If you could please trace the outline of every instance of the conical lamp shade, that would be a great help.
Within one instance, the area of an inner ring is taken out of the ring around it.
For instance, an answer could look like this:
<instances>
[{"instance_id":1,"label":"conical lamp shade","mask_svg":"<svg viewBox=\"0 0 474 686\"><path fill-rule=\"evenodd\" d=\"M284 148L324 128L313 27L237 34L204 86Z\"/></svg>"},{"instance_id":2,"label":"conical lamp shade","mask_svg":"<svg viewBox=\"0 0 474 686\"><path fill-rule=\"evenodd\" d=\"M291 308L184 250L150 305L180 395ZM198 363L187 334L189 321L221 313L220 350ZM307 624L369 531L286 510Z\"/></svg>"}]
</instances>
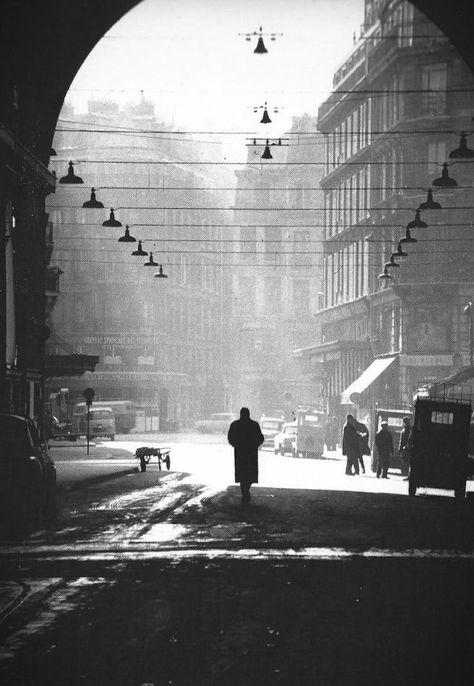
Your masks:
<instances>
[{"instance_id":1,"label":"conical lamp shade","mask_svg":"<svg viewBox=\"0 0 474 686\"><path fill-rule=\"evenodd\" d=\"M132 256L147 256L148 254L147 252L143 250L142 245L142 243L139 239L137 250L136 250L132 252Z\"/></svg>"},{"instance_id":2,"label":"conical lamp shade","mask_svg":"<svg viewBox=\"0 0 474 686\"><path fill-rule=\"evenodd\" d=\"M407 224L407 228L409 229L416 228L426 228L427 224L423 221L421 220L420 215L420 211L418 208L415 213L415 219Z\"/></svg>"},{"instance_id":3,"label":"conical lamp shade","mask_svg":"<svg viewBox=\"0 0 474 686\"><path fill-rule=\"evenodd\" d=\"M432 185L438 187L452 187L457 186L457 182L453 178L449 177L448 170L448 164L444 162L441 176L433 181Z\"/></svg>"},{"instance_id":4,"label":"conical lamp shade","mask_svg":"<svg viewBox=\"0 0 474 686\"><path fill-rule=\"evenodd\" d=\"M103 222L101 226L112 227L120 227L123 225L119 221L115 219L114 209L112 208L111 207L109 219Z\"/></svg>"},{"instance_id":5,"label":"conical lamp shade","mask_svg":"<svg viewBox=\"0 0 474 686\"><path fill-rule=\"evenodd\" d=\"M159 278L168 278L168 275L163 272L163 268L161 264L159 267L159 271L156 273L155 273L154 277Z\"/></svg>"},{"instance_id":6,"label":"conical lamp shade","mask_svg":"<svg viewBox=\"0 0 474 686\"><path fill-rule=\"evenodd\" d=\"M87 201L83 203L82 207L85 208L102 208L104 207L103 203L97 200L96 198L95 189L91 187L91 193L90 200Z\"/></svg>"},{"instance_id":7,"label":"conical lamp shade","mask_svg":"<svg viewBox=\"0 0 474 686\"><path fill-rule=\"evenodd\" d=\"M269 145L269 141L267 139L266 144L263 154L261 156L262 159L273 159L273 158L270 151Z\"/></svg>"},{"instance_id":8,"label":"conical lamp shade","mask_svg":"<svg viewBox=\"0 0 474 686\"><path fill-rule=\"evenodd\" d=\"M437 202L434 201L432 191L431 189L428 189L426 202L420 204L419 208L420 210L433 209L442 209L441 204Z\"/></svg>"},{"instance_id":9,"label":"conical lamp shade","mask_svg":"<svg viewBox=\"0 0 474 686\"><path fill-rule=\"evenodd\" d=\"M271 123L272 121L269 116L268 113L267 108L265 108L264 111L262 118L260 121L260 123L267 124L267 123Z\"/></svg>"},{"instance_id":10,"label":"conical lamp shade","mask_svg":"<svg viewBox=\"0 0 474 686\"><path fill-rule=\"evenodd\" d=\"M259 54L264 54L268 52L261 36L259 36L256 48L254 49L254 53Z\"/></svg>"},{"instance_id":11,"label":"conical lamp shade","mask_svg":"<svg viewBox=\"0 0 474 686\"><path fill-rule=\"evenodd\" d=\"M144 266L148 267L149 266L158 266L158 263L154 261L152 252L150 252L149 260L145 263L144 262Z\"/></svg>"},{"instance_id":12,"label":"conical lamp shade","mask_svg":"<svg viewBox=\"0 0 474 686\"><path fill-rule=\"evenodd\" d=\"M411 236L410 230L407 226L405 237L401 238L399 242L399 244L413 243L417 243L417 239L416 239Z\"/></svg>"},{"instance_id":13,"label":"conical lamp shade","mask_svg":"<svg viewBox=\"0 0 474 686\"><path fill-rule=\"evenodd\" d=\"M463 131L461 134L459 147L451 152L449 155L449 158L462 159L470 159L474 157L474 150L470 149L467 146L466 135Z\"/></svg>"},{"instance_id":14,"label":"conical lamp shade","mask_svg":"<svg viewBox=\"0 0 474 686\"><path fill-rule=\"evenodd\" d=\"M83 184L83 178L79 177L74 174L74 168L73 163L74 162L70 161L67 175L59 179L59 184Z\"/></svg>"},{"instance_id":15,"label":"conical lamp shade","mask_svg":"<svg viewBox=\"0 0 474 686\"><path fill-rule=\"evenodd\" d=\"M118 239L118 242L136 242L136 238L130 235L128 224L125 229L125 232L123 236Z\"/></svg>"}]
</instances>

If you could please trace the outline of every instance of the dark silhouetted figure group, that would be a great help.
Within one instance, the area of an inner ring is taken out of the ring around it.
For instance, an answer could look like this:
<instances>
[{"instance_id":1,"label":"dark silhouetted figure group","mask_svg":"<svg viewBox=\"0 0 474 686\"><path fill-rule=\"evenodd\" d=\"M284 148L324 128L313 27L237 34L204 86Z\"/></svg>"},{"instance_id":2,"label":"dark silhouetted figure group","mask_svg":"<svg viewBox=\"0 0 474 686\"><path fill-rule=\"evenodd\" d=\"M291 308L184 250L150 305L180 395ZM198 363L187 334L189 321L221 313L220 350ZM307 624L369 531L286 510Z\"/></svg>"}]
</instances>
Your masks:
<instances>
[{"instance_id":1,"label":"dark silhouetted figure group","mask_svg":"<svg viewBox=\"0 0 474 686\"><path fill-rule=\"evenodd\" d=\"M346 418L346 423L343 430L342 452L346 457L346 466L345 473L348 475L359 474L359 465L365 475L364 455L370 455L369 440L369 432L366 425L356 420L350 413Z\"/></svg>"},{"instance_id":2,"label":"dark silhouetted figure group","mask_svg":"<svg viewBox=\"0 0 474 686\"><path fill-rule=\"evenodd\" d=\"M242 499L242 504L245 505L250 502L250 488L253 483L258 483L258 448L265 440L258 423L250 418L250 413L248 408L244 407L240 411L240 419L231 423L228 433L228 441L234 449L235 473L235 482L240 484Z\"/></svg>"}]
</instances>

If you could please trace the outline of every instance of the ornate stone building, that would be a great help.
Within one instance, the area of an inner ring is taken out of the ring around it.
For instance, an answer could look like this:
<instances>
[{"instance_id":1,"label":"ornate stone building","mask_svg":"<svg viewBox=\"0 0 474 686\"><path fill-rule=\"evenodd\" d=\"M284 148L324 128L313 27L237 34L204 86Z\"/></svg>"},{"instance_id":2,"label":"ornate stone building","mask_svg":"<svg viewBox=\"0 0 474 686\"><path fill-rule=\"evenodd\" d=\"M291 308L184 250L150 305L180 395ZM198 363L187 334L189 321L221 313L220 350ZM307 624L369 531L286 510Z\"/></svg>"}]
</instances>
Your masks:
<instances>
[{"instance_id":1,"label":"ornate stone building","mask_svg":"<svg viewBox=\"0 0 474 686\"><path fill-rule=\"evenodd\" d=\"M470 212L474 203L472 161L449 156L451 151L459 147L459 133L471 127L473 76L448 39L406 0L382 3L365 2L365 20L359 40L334 77L334 92L319 109L318 126L326 140L326 166L322 183L326 213L324 244L324 308L316 315L322 338L304 353L320 371L329 411L343 415L349 408L364 416L371 411L375 403L409 404L418 385L442 378L469 360L469 322L463 308L472 298L474 282ZM447 172L457 180L457 186L443 185ZM429 190L440 208L426 201ZM400 238L400 250L408 256L395 255ZM442 168L446 161L454 166Z\"/></svg>"}]
</instances>

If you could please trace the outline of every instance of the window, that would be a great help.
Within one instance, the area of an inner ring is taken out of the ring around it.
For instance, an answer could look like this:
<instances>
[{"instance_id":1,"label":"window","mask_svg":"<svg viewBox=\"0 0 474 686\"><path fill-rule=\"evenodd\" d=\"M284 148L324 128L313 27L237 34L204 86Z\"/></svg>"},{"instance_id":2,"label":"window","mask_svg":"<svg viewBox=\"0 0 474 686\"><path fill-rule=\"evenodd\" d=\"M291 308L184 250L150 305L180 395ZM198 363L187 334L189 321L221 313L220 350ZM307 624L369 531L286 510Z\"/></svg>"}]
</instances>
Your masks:
<instances>
[{"instance_id":1,"label":"window","mask_svg":"<svg viewBox=\"0 0 474 686\"><path fill-rule=\"evenodd\" d=\"M441 412L435 411L431 413L431 423L438 424L444 424L449 425L453 424L453 420L454 416L453 413L447 412Z\"/></svg>"},{"instance_id":2,"label":"window","mask_svg":"<svg viewBox=\"0 0 474 686\"><path fill-rule=\"evenodd\" d=\"M275 314L280 312L281 308L281 282L280 278L268 277L265 280L265 314Z\"/></svg>"},{"instance_id":3,"label":"window","mask_svg":"<svg viewBox=\"0 0 474 686\"><path fill-rule=\"evenodd\" d=\"M433 64L424 66L422 70L422 108L424 114L435 115L440 115L445 113L446 105L447 74L447 68L446 64Z\"/></svg>"},{"instance_id":4,"label":"window","mask_svg":"<svg viewBox=\"0 0 474 686\"><path fill-rule=\"evenodd\" d=\"M428 174L433 174L440 175L441 171L440 167L446 160L446 144L441 142L436 143L432 143L428 144L427 156L428 162Z\"/></svg>"}]
</instances>

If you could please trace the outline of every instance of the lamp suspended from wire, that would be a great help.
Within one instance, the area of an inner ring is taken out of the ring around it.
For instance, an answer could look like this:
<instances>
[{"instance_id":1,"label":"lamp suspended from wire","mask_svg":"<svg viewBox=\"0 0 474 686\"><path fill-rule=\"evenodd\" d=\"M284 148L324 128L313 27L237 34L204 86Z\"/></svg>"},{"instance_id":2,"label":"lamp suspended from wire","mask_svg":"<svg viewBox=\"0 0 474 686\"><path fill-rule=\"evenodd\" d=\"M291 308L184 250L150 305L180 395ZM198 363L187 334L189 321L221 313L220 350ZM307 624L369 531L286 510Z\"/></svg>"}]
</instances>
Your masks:
<instances>
[{"instance_id":1,"label":"lamp suspended from wire","mask_svg":"<svg viewBox=\"0 0 474 686\"><path fill-rule=\"evenodd\" d=\"M159 271L154 274L154 277L157 278L168 278L168 275L163 272L163 268L161 264L159 266Z\"/></svg>"},{"instance_id":2,"label":"lamp suspended from wire","mask_svg":"<svg viewBox=\"0 0 474 686\"><path fill-rule=\"evenodd\" d=\"M460 159L469 159L474 158L474 150L467 148L466 133L461 131L460 138L460 142L459 147L450 152L449 158Z\"/></svg>"},{"instance_id":3,"label":"lamp suspended from wire","mask_svg":"<svg viewBox=\"0 0 474 686\"><path fill-rule=\"evenodd\" d=\"M379 280L380 279L387 280L392 278L390 274L389 274L387 270L387 266L385 266L383 272L378 275Z\"/></svg>"},{"instance_id":4,"label":"lamp suspended from wire","mask_svg":"<svg viewBox=\"0 0 474 686\"><path fill-rule=\"evenodd\" d=\"M442 207L440 203L434 201L433 196L432 190L428 188L427 194L427 198L426 202L420 204L419 207L420 210L433 209L442 209Z\"/></svg>"},{"instance_id":5,"label":"lamp suspended from wire","mask_svg":"<svg viewBox=\"0 0 474 686\"><path fill-rule=\"evenodd\" d=\"M261 156L262 159L273 159L273 157L270 151L269 145L269 141L267 138L265 148L263 153Z\"/></svg>"},{"instance_id":6,"label":"lamp suspended from wire","mask_svg":"<svg viewBox=\"0 0 474 686\"><path fill-rule=\"evenodd\" d=\"M132 252L132 256L147 256L148 254L147 252L143 250L141 240L138 241L138 246L136 250Z\"/></svg>"},{"instance_id":7,"label":"lamp suspended from wire","mask_svg":"<svg viewBox=\"0 0 474 686\"><path fill-rule=\"evenodd\" d=\"M263 109L263 113L262 117L260 121L263 124L272 123L272 121L269 115L268 110L268 105L266 100L264 105L257 106L253 107L254 113L257 113L259 109ZM275 107L274 106L273 111L276 115L277 114L279 110L277 109L279 108Z\"/></svg>"},{"instance_id":8,"label":"lamp suspended from wire","mask_svg":"<svg viewBox=\"0 0 474 686\"><path fill-rule=\"evenodd\" d=\"M389 268L393 267L396 268L400 268L400 265L396 262L395 261L395 253L392 253L390 259L390 261L385 263L384 268Z\"/></svg>"},{"instance_id":9,"label":"lamp suspended from wire","mask_svg":"<svg viewBox=\"0 0 474 686\"><path fill-rule=\"evenodd\" d=\"M83 184L83 178L79 177L74 174L74 166L72 161L69 162L67 175L60 178L59 183L62 184Z\"/></svg>"},{"instance_id":10,"label":"lamp suspended from wire","mask_svg":"<svg viewBox=\"0 0 474 686\"><path fill-rule=\"evenodd\" d=\"M457 182L453 178L449 176L448 171L448 165L449 164L445 163L441 166L443 167L442 171L441 176L433 181L431 185L438 187L453 187L457 186Z\"/></svg>"},{"instance_id":11,"label":"lamp suspended from wire","mask_svg":"<svg viewBox=\"0 0 474 686\"><path fill-rule=\"evenodd\" d=\"M130 226L126 225L124 235L119 238L117 242L136 242L136 238L130 235L129 231L129 227Z\"/></svg>"},{"instance_id":12,"label":"lamp suspended from wire","mask_svg":"<svg viewBox=\"0 0 474 686\"><path fill-rule=\"evenodd\" d=\"M404 252L402 248L402 246L400 242L398 242L397 249L393 254L392 252L392 257L397 257L399 258L408 256L408 253Z\"/></svg>"},{"instance_id":13,"label":"lamp suspended from wire","mask_svg":"<svg viewBox=\"0 0 474 686\"><path fill-rule=\"evenodd\" d=\"M408 229L417 228L425 228L428 226L425 222L421 220L420 215L420 209L415 210L415 216L414 220L408 223L407 226Z\"/></svg>"},{"instance_id":14,"label":"lamp suspended from wire","mask_svg":"<svg viewBox=\"0 0 474 686\"><path fill-rule=\"evenodd\" d=\"M85 208L102 208L104 207L103 203L97 200L96 197L95 188L91 187L91 193L90 200L87 201L83 203L82 207Z\"/></svg>"},{"instance_id":15,"label":"lamp suspended from wire","mask_svg":"<svg viewBox=\"0 0 474 686\"><path fill-rule=\"evenodd\" d=\"M109 219L103 222L101 226L110 227L120 227L122 226L121 222L115 219L114 209L112 207L110 211Z\"/></svg>"},{"instance_id":16,"label":"lamp suspended from wire","mask_svg":"<svg viewBox=\"0 0 474 686\"><path fill-rule=\"evenodd\" d=\"M277 36L282 36L282 33L262 33L262 27L260 27L258 32L255 31L250 33L239 33L239 35L244 36L246 41L250 42L252 37L258 36L257 44L254 50L254 54L266 54L268 51L265 45L263 40L263 36L270 36L270 41L275 41Z\"/></svg>"},{"instance_id":17,"label":"lamp suspended from wire","mask_svg":"<svg viewBox=\"0 0 474 686\"><path fill-rule=\"evenodd\" d=\"M157 262L154 261L152 252L150 252L149 260L146 262L144 264L145 267L152 266L159 266Z\"/></svg>"},{"instance_id":18,"label":"lamp suspended from wire","mask_svg":"<svg viewBox=\"0 0 474 686\"><path fill-rule=\"evenodd\" d=\"M405 237L403 237L399 240L399 244L416 243L417 243L417 239L416 239L411 236L410 230L407 226L406 230Z\"/></svg>"}]
</instances>

